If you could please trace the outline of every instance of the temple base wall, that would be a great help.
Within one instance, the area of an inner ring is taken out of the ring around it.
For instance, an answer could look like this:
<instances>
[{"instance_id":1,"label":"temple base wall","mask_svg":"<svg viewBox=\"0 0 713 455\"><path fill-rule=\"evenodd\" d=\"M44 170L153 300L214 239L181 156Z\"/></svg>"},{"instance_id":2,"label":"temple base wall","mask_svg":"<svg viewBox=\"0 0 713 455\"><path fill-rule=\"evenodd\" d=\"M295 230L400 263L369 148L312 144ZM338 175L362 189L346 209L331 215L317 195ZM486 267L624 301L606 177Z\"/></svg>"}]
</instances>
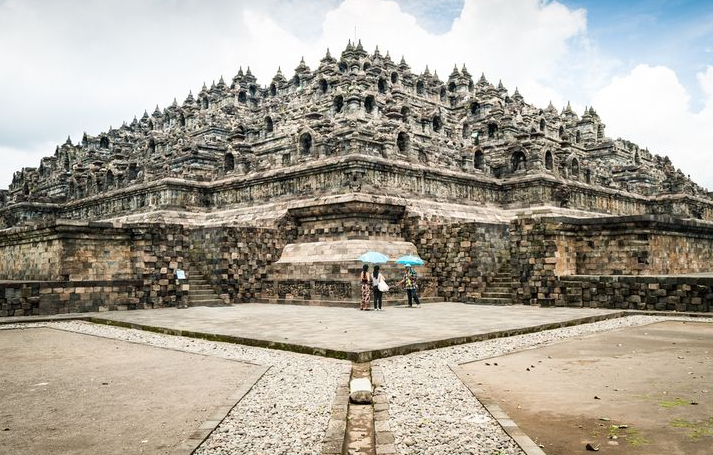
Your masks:
<instances>
[{"instance_id":1,"label":"temple base wall","mask_svg":"<svg viewBox=\"0 0 713 455\"><path fill-rule=\"evenodd\" d=\"M405 237L416 245L421 258L426 261L430 276L435 280L435 293L443 299L448 301L467 302L480 295L486 286L500 269L509 267L510 249L509 225L505 223L483 223L477 222L444 224L431 222L417 218L410 218L405 223Z\"/></svg>"},{"instance_id":2,"label":"temple base wall","mask_svg":"<svg viewBox=\"0 0 713 455\"><path fill-rule=\"evenodd\" d=\"M665 276L573 276L560 278L561 297L553 301L544 301L545 305L641 310L654 311L705 312L713 311L713 277L679 276L675 277Z\"/></svg>"},{"instance_id":3,"label":"temple base wall","mask_svg":"<svg viewBox=\"0 0 713 455\"><path fill-rule=\"evenodd\" d=\"M2 315L10 316L55 313L96 311L112 309L156 308L185 304L187 287L175 279L175 271L184 267L184 256L189 240L185 228L179 225L116 225L105 223L66 221L57 221L34 228L20 228L6 231L7 235L0 244L0 278L4 295L0 297Z\"/></svg>"},{"instance_id":4,"label":"temple base wall","mask_svg":"<svg viewBox=\"0 0 713 455\"><path fill-rule=\"evenodd\" d=\"M151 290L145 286L143 280L114 280L110 281L20 281L14 282L0 281L0 317L15 316L45 315L120 310L132 310L142 308L147 308L146 300L147 295Z\"/></svg>"},{"instance_id":5,"label":"temple base wall","mask_svg":"<svg viewBox=\"0 0 713 455\"><path fill-rule=\"evenodd\" d=\"M562 306L593 306L609 308L682 309L689 311L709 311L713 296L709 288L713 280L713 230L708 224L692 221L649 215L650 216L616 217L586 220L563 218L522 219L511 222L511 268L516 286L516 299L519 303ZM658 283L657 287L649 287L649 283ZM710 278L695 276L710 274Z\"/></svg>"},{"instance_id":6,"label":"temple base wall","mask_svg":"<svg viewBox=\"0 0 713 455\"><path fill-rule=\"evenodd\" d=\"M226 227L201 228L190 230L191 244L189 254L192 272L202 274L209 282L226 303L237 303L253 301L262 293L266 282L267 267L277 261L290 233L289 228L284 230L249 227Z\"/></svg>"},{"instance_id":7,"label":"temple base wall","mask_svg":"<svg viewBox=\"0 0 713 455\"><path fill-rule=\"evenodd\" d=\"M133 262L130 251L131 233L121 229L114 229L111 225L81 222L64 222L35 229L23 228L4 233L0 241L0 249L3 259L0 263L0 280L49 280L60 281L126 279L134 277L132 270Z\"/></svg>"},{"instance_id":8,"label":"temple base wall","mask_svg":"<svg viewBox=\"0 0 713 455\"><path fill-rule=\"evenodd\" d=\"M357 204L351 203L292 211L277 229L233 226L193 227L177 224L120 224L60 221L32 228L9 229L0 246L0 316L9 316L182 306L188 303L189 284L176 280L175 271L182 268L190 276L204 276L225 303L234 303L295 298L313 301L353 301L359 293L356 277L361 264L348 254L338 254L344 242L367 248L370 241L407 246L427 262L419 271L423 278L421 295L447 301L472 302L478 299L497 274L511 273L514 302L547 306L587 306L663 310L710 311L713 303L713 276L694 276L713 271L713 230L708 224L651 215L594 219L556 218L522 218L509 223L435 221L424 218L395 205ZM335 256L300 262L299 250L316 244ZM361 233L351 217L367 217L368 210L384 216ZM401 268L390 264L382 267L391 284L400 279ZM319 219L331 219L328 230L320 232ZM382 232L381 240L371 240L373 232Z\"/></svg>"}]
</instances>

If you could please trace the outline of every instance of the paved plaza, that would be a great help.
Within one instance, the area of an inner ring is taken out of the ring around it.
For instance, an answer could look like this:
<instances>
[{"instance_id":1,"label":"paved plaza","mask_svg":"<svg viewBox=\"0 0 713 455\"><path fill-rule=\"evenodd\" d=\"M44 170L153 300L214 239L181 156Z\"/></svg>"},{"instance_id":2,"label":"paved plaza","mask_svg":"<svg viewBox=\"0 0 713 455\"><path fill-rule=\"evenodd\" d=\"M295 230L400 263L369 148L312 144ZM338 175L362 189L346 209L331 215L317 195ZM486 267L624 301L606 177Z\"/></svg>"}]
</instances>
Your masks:
<instances>
[{"instance_id":1,"label":"paved plaza","mask_svg":"<svg viewBox=\"0 0 713 455\"><path fill-rule=\"evenodd\" d=\"M0 454L74 454L101 453L106 455L132 453L161 454L175 454L180 442L195 439L193 449L209 434L208 428L200 428L205 421L222 420L230 409L264 373L265 368L256 364L182 352L46 328L0 330L0 383L3 387L0 391Z\"/></svg>"},{"instance_id":2,"label":"paved plaza","mask_svg":"<svg viewBox=\"0 0 713 455\"><path fill-rule=\"evenodd\" d=\"M709 379L713 374L713 324L669 321L645 326L596 334L463 365L461 370L465 375L475 378L483 390L482 394L476 393L481 401L496 403L532 438L543 446L548 455L568 455L582 452L588 442L605 454L642 454L709 455L713 442L713 394Z\"/></svg>"},{"instance_id":3,"label":"paved plaza","mask_svg":"<svg viewBox=\"0 0 713 455\"><path fill-rule=\"evenodd\" d=\"M304 347L313 349L304 351L319 354L326 349L351 359L361 354L363 360L478 340L486 334L502 335L507 332L530 331L542 326L554 326L585 318L604 318L620 314L616 311L599 309L545 308L530 306L492 306L442 302L423 305L419 308L391 307L382 312L364 312L354 309L327 307L263 304L244 304L227 307L196 307L183 310L171 309L101 313L100 318L152 327L233 337L237 339L263 341L259 345L268 346L272 343L284 343L293 348Z\"/></svg>"}]
</instances>

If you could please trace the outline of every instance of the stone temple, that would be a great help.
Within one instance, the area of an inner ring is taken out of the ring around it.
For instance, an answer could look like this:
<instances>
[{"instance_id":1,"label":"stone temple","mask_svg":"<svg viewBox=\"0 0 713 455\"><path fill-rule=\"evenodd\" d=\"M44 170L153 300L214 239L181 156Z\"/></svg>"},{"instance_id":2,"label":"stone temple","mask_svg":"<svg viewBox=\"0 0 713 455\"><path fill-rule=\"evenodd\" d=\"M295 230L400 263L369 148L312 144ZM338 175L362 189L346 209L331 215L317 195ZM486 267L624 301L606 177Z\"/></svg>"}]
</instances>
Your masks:
<instances>
[{"instance_id":1,"label":"stone temple","mask_svg":"<svg viewBox=\"0 0 713 455\"><path fill-rule=\"evenodd\" d=\"M10 188L0 193L0 316L255 302L351 305L359 299L356 279L359 255L370 249L390 255L418 254L428 262L422 271L422 294L426 299L477 303L709 311L712 301L713 219L713 196L676 169L668 158L656 155L629 141L607 137L604 122L591 106L582 113L528 104L521 94L455 67L445 80L428 70L416 75L405 61L367 50L351 42L337 59L328 52L312 70L302 60L288 79L280 70L265 87L247 69L226 82L224 78L177 103L95 136L85 134L77 144L69 139L37 166L16 172ZM188 280L177 280L176 270L185 270ZM387 274L396 275L396 266L386 266Z\"/></svg>"}]
</instances>

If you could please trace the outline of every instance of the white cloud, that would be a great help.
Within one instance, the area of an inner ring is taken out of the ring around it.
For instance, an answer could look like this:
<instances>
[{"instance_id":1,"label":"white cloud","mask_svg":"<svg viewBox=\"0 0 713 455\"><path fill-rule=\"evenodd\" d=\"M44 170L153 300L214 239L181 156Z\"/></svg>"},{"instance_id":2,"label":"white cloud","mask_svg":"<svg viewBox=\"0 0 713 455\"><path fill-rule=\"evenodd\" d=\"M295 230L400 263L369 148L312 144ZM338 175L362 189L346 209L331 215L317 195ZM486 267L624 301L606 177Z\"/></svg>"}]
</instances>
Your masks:
<instances>
[{"instance_id":1,"label":"white cloud","mask_svg":"<svg viewBox=\"0 0 713 455\"><path fill-rule=\"evenodd\" d=\"M454 64L465 64L476 78L482 70L494 84L500 78L511 91L517 86L528 101L544 107L551 99L557 107L571 100L576 107L588 104L596 91L594 103L611 130L649 146L655 151L669 150L675 164L688 169L686 162L678 159L679 144L697 141L705 135L693 128L684 138L676 134L658 139L664 129L647 126L668 124L676 116L698 126L713 106L698 114L691 113L681 84L670 74L658 74L649 87L640 75L633 82L627 77L614 80L608 89L597 92L608 81L617 62L602 55L587 35L586 11L548 0L464 0L462 11L446 33L432 33L391 0L265 0L260 2L215 0L209 4L195 0L108 0L96 3L79 0L0 0L0 140L0 159L11 154L24 159L0 166L0 189L9 185L14 170L39 164L36 144L49 144L42 155L52 155L55 143L62 143L69 133L77 141L85 130L93 135L157 105L166 106L175 96L181 103L190 88L197 92L204 80L209 84L223 74L228 83L239 66L250 66L261 84L268 84L279 65L288 79L302 54L313 70L328 46L336 57L356 32L369 52L378 44L383 54L389 49L395 61L404 55L415 73L423 70L427 64L445 81ZM670 109L637 109L633 103L649 102L653 89L666 98ZM710 70L698 79L707 90L713 90L713 74ZM632 110L648 119L636 124ZM634 85L631 89L621 89L622 84ZM416 10L427 14L420 5Z\"/></svg>"},{"instance_id":2,"label":"white cloud","mask_svg":"<svg viewBox=\"0 0 713 455\"><path fill-rule=\"evenodd\" d=\"M28 147L18 148L0 145L0 156L2 173L0 177L7 180L6 184L0 186L0 190L6 189L12 180L14 173L25 167L38 167L42 158L53 154L55 145L48 142L47 143L33 144Z\"/></svg>"},{"instance_id":3,"label":"white cloud","mask_svg":"<svg viewBox=\"0 0 713 455\"><path fill-rule=\"evenodd\" d=\"M438 70L440 79L445 80L456 63L459 67L464 63L476 77L482 72L495 84L500 78L512 91L517 85L529 101L545 105L551 100L563 105L563 94L547 86L547 82L559 75L562 71L574 39L586 33L586 15L583 9L572 10L557 2L544 2L537 0L511 0L507 2L496 0L465 0L461 13L447 33L433 34L420 27L415 17L404 12L396 2L377 0L346 0L337 8L327 14L323 28L323 41L332 47L341 46L349 38L353 38L356 25L358 35L367 46L380 45L382 52L390 49L393 60L404 55L414 71L421 72L428 64L431 71Z\"/></svg>"},{"instance_id":4,"label":"white cloud","mask_svg":"<svg viewBox=\"0 0 713 455\"><path fill-rule=\"evenodd\" d=\"M637 143L660 155L670 155L674 165L693 178L697 183L713 189L713 176L710 171L710 154L713 148L713 66L708 66L706 71L698 74L697 79L707 97L704 110L693 112L690 105L690 96L672 69L661 66L638 65L626 76L613 78L610 84L598 91L593 100L594 107L608 126L607 130L608 136L621 136Z\"/></svg>"},{"instance_id":5,"label":"white cloud","mask_svg":"<svg viewBox=\"0 0 713 455\"><path fill-rule=\"evenodd\" d=\"M707 66L706 72L701 72L697 74L697 79L703 91L706 95L706 110L713 109L713 66Z\"/></svg>"}]
</instances>

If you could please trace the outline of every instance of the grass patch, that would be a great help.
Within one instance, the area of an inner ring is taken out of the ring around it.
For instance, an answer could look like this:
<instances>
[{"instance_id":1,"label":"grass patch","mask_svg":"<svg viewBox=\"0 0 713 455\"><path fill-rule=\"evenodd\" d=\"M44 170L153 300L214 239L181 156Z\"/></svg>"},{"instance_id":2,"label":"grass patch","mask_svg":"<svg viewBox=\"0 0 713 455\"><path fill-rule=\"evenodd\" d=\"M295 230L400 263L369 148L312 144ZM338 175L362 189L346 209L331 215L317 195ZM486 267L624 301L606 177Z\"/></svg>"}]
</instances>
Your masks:
<instances>
[{"instance_id":1,"label":"grass patch","mask_svg":"<svg viewBox=\"0 0 713 455\"><path fill-rule=\"evenodd\" d=\"M694 424L684 419L675 419L670 422L671 426L672 426L676 428L689 428L693 426Z\"/></svg>"},{"instance_id":2,"label":"grass patch","mask_svg":"<svg viewBox=\"0 0 713 455\"><path fill-rule=\"evenodd\" d=\"M689 438L693 440L698 439L704 436L708 436L713 435L713 431L707 428L699 427L697 427L690 430L689 434Z\"/></svg>"},{"instance_id":3,"label":"grass patch","mask_svg":"<svg viewBox=\"0 0 713 455\"><path fill-rule=\"evenodd\" d=\"M642 436L640 431L635 429L629 428L626 435L625 435L627 443L633 447L638 447L649 443L649 441Z\"/></svg>"},{"instance_id":4,"label":"grass patch","mask_svg":"<svg viewBox=\"0 0 713 455\"><path fill-rule=\"evenodd\" d=\"M690 430L688 435L690 439L695 440L705 436L713 436L713 417L711 417L706 420L695 422L691 422L684 419L675 419L670 422L670 425L675 428L684 428Z\"/></svg>"},{"instance_id":5,"label":"grass patch","mask_svg":"<svg viewBox=\"0 0 713 455\"><path fill-rule=\"evenodd\" d=\"M690 405L690 401L681 399L682 398L676 398L673 400L668 400L662 401L658 404L664 408L671 408L679 406L685 406Z\"/></svg>"}]
</instances>

